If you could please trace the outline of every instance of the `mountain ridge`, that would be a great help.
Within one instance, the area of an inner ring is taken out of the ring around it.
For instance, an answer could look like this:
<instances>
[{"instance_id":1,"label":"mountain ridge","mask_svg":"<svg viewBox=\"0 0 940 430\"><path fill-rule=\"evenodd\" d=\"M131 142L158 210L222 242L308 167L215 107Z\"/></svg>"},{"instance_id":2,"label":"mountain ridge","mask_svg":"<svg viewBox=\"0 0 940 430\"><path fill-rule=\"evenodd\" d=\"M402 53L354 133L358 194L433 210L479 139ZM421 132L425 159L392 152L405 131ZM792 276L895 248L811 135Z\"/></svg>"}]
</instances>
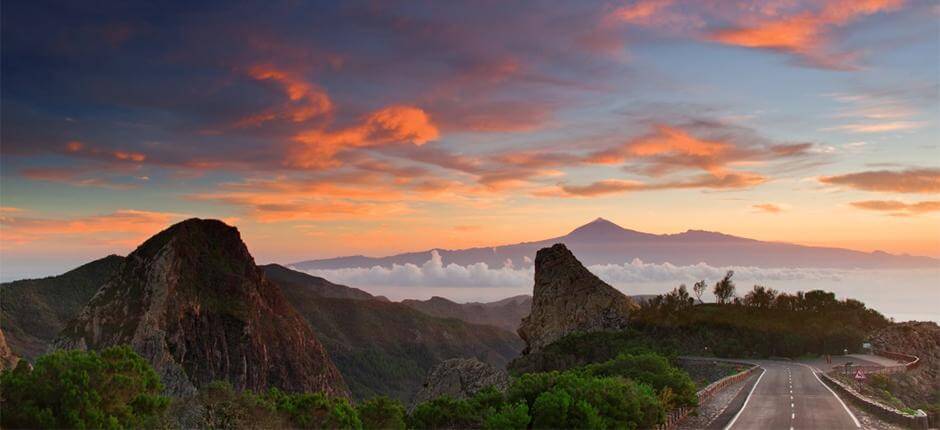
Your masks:
<instances>
[{"instance_id":1,"label":"mountain ridge","mask_svg":"<svg viewBox=\"0 0 940 430\"><path fill-rule=\"evenodd\" d=\"M296 262L287 266L300 270L319 270L412 264L419 266L429 260L431 251L437 251L445 264L467 265L482 262L491 267L502 267L508 260L516 267L530 267L537 250L558 243L565 243L586 265L605 264L623 264L638 259L647 263L685 265L704 263L718 267L738 266L866 269L883 268L930 268L940 266L940 259L928 257L890 254L882 251L866 252L839 248L801 245L782 242L764 241L704 230L690 229L680 233L654 234L627 229L603 218L599 218L572 230L565 235L548 239L495 246L458 249L435 248L423 251L401 253L382 257L346 256Z\"/></svg>"}]
</instances>

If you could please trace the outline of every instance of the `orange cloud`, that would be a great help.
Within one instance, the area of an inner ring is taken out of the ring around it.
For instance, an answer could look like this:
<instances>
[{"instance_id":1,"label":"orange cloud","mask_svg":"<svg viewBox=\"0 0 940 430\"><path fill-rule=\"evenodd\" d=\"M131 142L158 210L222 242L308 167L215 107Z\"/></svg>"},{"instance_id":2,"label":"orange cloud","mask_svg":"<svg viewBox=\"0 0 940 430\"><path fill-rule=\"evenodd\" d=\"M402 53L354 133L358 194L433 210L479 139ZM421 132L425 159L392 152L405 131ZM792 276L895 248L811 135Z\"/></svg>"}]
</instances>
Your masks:
<instances>
[{"instance_id":1,"label":"orange cloud","mask_svg":"<svg viewBox=\"0 0 940 430\"><path fill-rule=\"evenodd\" d=\"M940 193L940 168L916 168L898 171L881 170L861 172L842 175L821 177L817 179L822 183L830 185L838 185L867 191L908 193Z\"/></svg>"},{"instance_id":2,"label":"orange cloud","mask_svg":"<svg viewBox=\"0 0 940 430\"><path fill-rule=\"evenodd\" d=\"M581 186L566 185L561 187L562 191L567 194L578 196L590 197L608 194L612 194L646 189L647 185L641 182L613 179L608 179L595 182L587 185Z\"/></svg>"},{"instance_id":3,"label":"orange cloud","mask_svg":"<svg viewBox=\"0 0 940 430\"><path fill-rule=\"evenodd\" d=\"M80 141L73 140L65 143L64 149L66 153L78 155L90 158L121 161L135 162L137 163L145 161L147 158L145 154L138 152L115 150L111 150L94 147Z\"/></svg>"},{"instance_id":4,"label":"orange cloud","mask_svg":"<svg viewBox=\"0 0 940 430\"><path fill-rule=\"evenodd\" d=\"M610 21L650 27L654 26L674 31L704 26L704 22L700 17L679 12L674 12L669 9L676 1L672 0L637 0L613 10L606 18Z\"/></svg>"},{"instance_id":5,"label":"orange cloud","mask_svg":"<svg viewBox=\"0 0 940 430\"><path fill-rule=\"evenodd\" d=\"M702 175L689 179L656 183L646 183L635 181L612 179L598 181L584 186L562 185L559 192L553 192L549 190L539 190L534 194L538 196L563 196L567 195L574 196L589 197L633 191L645 191L679 189L694 189L698 188L713 189L733 189L748 188L766 182L766 178L758 174L747 172L738 172L719 175Z\"/></svg>"},{"instance_id":6,"label":"orange cloud","mask_svg":"<svg viewBox=\"0 0 940 430\"><path fill-rule=\"evenodd\" d=\"M788 53L798 56L808 63L821 67L840 69L850 68L851 55L832 52L829 45L829 35L832 29L846 25L863 17L900 8L904 4L904 0L830 0L823 2L818 10L791 11L782 9L768 11L770 16L747 16L735 27L714 31L709 34L708 38L714 41L726 44L750 48L774 50Z\"/></svg>"},{"instance_id":7,"label":"orange cloud","mask_svg":"<svg viewBox=\"0 0 940 430\"><path fill-rule=\"evenodd\" d=\"M10 216L0 216L0 226L2 226L2 237L5 244L21 245L33 242L46 241L59 242L73 240L78 242L132 245L149 236L167 227L172 221L184 218L181 214L122 209L109 214L97 215L67 219L51 219Z\"/></svg>"},{"instance_id":8,"label":"orange cloud","mask_svg":"<svg viewBox=\"0 0 940 430\"><path fill-rule=\"evenodd\" d=\"M292 152L289 164L305 168L335 166L340 163L334 157L340 149L348 147L366 147L398 142L408 142L418 146L437 139L439 135L438 129L427 114L420 108L399 105L384 108L369 115L362 124L335 131L316 129L303 132L294 137L294 141L303 144Z\"/></svg>"},{"instance_id":9,"label":"orange cloud","mask_svg":"<svg viewBox=\"0 0 940 430\"><path fill-rule=\"evenodd\" d=\"M763 204L756 204L752 206L753 208L763 212L768 213L775 214L780 213L784 210L779 206L774 204L768 203Z\"/></svg>"},{"instance_id":10,"label":"orange cloud","mask_svg":"<svg viewBox=\"0 0 940 430\"><path fill-rule=\"evenodd\" d=\"M269 65L259 65L252 67L249 71L249 75L253 78L260 81L273 81L280 85L287 95L289 102L277 111L265 112L242 119L236 123L236 127L256 126L279 117L284 117L294 122L301 122L333 112L333 104L327 93L296 75Z\"/></svg>"},{"instance_id":11,"label":"orange cloud","mask_svg":"<svg viewBox=\"0 0 940 430\"><path fill-rule=\"evenodd\" d=\"M753 161L768 158L798 155L804 148L793 149L788 146L771 146L765 151L760 148L750 148L723 140L712 140L699 138L678 127L661 124L656 124L652 133L629 141L622 145L590 154L585 158L588 163L609 164L617 164L629 161L636 161L646 164L645 171L650 174L657 175L681 168L694 168L703 170L715 175L723 175L727 170L727 165L734 162Z\"/></svg>"},{"instance_id":12,"label":"orange cloud","mask_svg":"<svg viewBox=\"0 0 940 430\"><path fill-rule=\"evenodd\" d=\"M851 202L850 204L857 208L866 210L877 211L892 212L891 215L896 216L906 216L923 214L933 212L940 212L940 201L923 201L915 203L907 203L895 200L881 201L865 201Z\"/></svg>"}]
</instances>

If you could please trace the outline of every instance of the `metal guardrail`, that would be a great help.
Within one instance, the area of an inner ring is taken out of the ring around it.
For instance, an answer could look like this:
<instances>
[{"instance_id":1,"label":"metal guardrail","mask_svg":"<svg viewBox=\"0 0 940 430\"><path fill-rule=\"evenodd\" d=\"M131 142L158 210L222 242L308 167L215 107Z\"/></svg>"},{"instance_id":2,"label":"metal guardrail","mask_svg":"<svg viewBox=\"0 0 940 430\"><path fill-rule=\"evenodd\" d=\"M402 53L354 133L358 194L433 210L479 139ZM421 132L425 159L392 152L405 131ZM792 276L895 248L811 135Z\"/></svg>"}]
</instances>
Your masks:
<instances>
[{"instance_id":1,"label":"metal guardrail","mask_svg":"<svg viewBox=\"0 0 940 430\"><path fill-rule=\"evenodd\" d=\"M730 375L713 382L696 393L698 406L700 405L727 387L743 380L752 375L760 366L750 363L728 360L708 358L702 358L682 357L681 360L696 361L704 361L719 362L751 366L747 369L732 375ZM658 430L673 430L693 411L698 408L685 406L674 409L667 414L665 422L657 427Z\"/></svg>"},{"instance_id":2,"label":"metal guardrail","mask_svg":"<svg viewBox=\"0 0 940 430\"><path fill-rule=\"evenodd\" d=\"M919 357L913 355L883 350L874 350L873 354L900 361L905 364L889 367L904 367L904 370L911 370L919 367L921 361Z\"/></svg>"}]
</instances>

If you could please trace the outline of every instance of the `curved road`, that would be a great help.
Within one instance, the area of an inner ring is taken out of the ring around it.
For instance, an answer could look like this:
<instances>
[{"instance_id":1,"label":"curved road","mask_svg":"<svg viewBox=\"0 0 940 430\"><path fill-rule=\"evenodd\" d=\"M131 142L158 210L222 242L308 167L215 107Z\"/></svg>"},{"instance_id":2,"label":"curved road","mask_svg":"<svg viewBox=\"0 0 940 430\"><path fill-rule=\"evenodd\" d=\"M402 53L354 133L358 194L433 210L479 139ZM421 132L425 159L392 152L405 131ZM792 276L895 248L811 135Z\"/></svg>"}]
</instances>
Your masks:
<instances>
[{"instance_id":1,"label":"curved road","mask_svg":"<svg viewBox=\"0 0 940 430\"><path fill-rule=\"evenodd\" d=\"M763 429L811 429L854 430L861 427L858 421L838 396L820 381L809 366L796 363L776 361L753 361L765 369L752 389L743 406L725 428L726 430Z\"/></svg>"}]
</instances>

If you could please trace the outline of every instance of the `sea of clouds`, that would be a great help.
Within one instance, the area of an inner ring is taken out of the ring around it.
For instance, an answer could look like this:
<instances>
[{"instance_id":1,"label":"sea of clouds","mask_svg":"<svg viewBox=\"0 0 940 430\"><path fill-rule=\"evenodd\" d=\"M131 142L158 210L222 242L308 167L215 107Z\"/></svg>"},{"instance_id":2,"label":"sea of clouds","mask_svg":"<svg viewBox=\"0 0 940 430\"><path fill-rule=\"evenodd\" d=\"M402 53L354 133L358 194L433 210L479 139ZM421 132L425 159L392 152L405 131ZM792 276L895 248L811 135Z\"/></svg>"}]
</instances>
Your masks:
<instances>
[{"instance_id":1,"label":"sea of clouds","mask_svg":"<svg viewBox=\"0 0 940 430\"><path fill-rule=\"evenodd\" d=\"M312 270L306 272L324 278L336 283L357 286L410 286L433 287L508 287L529 286L533 283L534 266L516 267L510 259L500 268L491 268L485 262L467 265L445 264L437 251L432 251L427 261L421 265L409 264L382 267ZM592 265L587 268L606 282L616 285L639 283L657 283L666 282L693 283L699 280L713 281L721 278L729 270L735 270L735 279L755 281L825 280L840 281L848 271L835 269L731 267L716 267L701 263L695 265L679 266L668 263L647 263L638 259L620 265L614 264Z\"/></svg>"}]
</instances>

